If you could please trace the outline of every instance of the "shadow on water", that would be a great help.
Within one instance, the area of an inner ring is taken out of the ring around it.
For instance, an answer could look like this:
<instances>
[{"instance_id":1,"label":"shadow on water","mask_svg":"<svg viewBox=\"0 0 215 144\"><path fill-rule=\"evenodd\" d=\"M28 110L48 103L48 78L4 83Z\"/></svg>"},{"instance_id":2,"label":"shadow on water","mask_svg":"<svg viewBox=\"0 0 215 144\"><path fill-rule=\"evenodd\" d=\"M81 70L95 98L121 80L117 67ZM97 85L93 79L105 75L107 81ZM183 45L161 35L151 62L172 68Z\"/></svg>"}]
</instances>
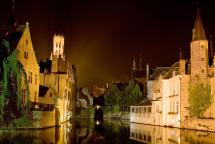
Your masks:
<instances>
[{"instance_id":1,"label":"shadow on water","mask_svg":"<svg viewBox=\"0 0 215 144\"><path fill-rule=\"evenodd\" d=\"M0 130L0 143L3 144L131 144L135 143L167 144L215 144L215 133L198 131L186 130L182 130L175 128L168 128L156 126L147 125L131 123L129 121L125 121L106 119L100 121L100 119L95 119L84 118L80 119L74 119L65 123L60 127L56 128L52 128L41 130Z\"/></svg>"}]
</instances>

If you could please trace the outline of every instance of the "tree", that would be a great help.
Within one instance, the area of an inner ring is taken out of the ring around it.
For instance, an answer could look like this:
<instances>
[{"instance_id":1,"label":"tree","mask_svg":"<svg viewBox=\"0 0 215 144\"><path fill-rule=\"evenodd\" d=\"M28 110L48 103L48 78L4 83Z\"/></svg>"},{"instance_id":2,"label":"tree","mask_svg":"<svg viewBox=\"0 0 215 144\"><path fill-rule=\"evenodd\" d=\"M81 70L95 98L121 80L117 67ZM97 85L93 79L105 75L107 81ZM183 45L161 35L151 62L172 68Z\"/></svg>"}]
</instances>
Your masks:
<instances>
[{"instance_id":1,"label":"tree","mask_svg":"<svg viewBox=\"0 0 215 144\"><path fill-rule=\"evenodd\" d=\"M136 81L132 80L130 80L127 86L125 85L120 88L118 88L117 84L113 84L109 86L108 90L106 91L104 95L105 101L105 109L109 111L113 111L116 112L122 110L120 111L128 110L128 108L130 105L139 103L143 98L142 93L140 89L139 85Z\"/></svg>"},{"instance_id":2,"label":"tree","mask_svg":"<svg viewBox=\"0 0 215 144\"><path fill-rule=\"evenodd\" d=\"M7 40L2 40L0 47L4 52L5 56L0 56L1 70L2 76L1 74L0 84L1 82L3 88L0 97L0 119L1 125L7 126L13 124L16 126L18 125L21 126L22 124L25 125L28 118L28 111L30 107L30 103L29 88L27 80L27 76L22 65L17 59L17 51L15 50L12 51L11 47L9 46L9 42L5 41ZM21 94L21 86L25 87L26 91L26 94L25 101L23 101Z\"/></svg>"},{"instance_id":3,"label":"tree","mask_svg":"<svg viewBox=\"0 0 215 144\"><path fill-rule=\"evenodd\" d=\"M188 89L189 94L188 101L190 105L189 109L191 116L193 116L199 118L203 118L204 114L204 113L209 107L212 103L211 87L208 83L206 84L202 83L199 83L195 84L190 84L189 88Z\"/></svg>"},{"instance_id":4,"label":"tree","mask_svg":"<svg viewBox=\"0 0 215 144\"><path fill-rule=\"evenodd\" d=\"M119 99L119 96L118 98L117 94L119 90L116 85L110 85L109 89L105 92L104 97L105 101L105 105L106 109L111 110L113 110L111 109L115 106L114 105L118 103Z\"/></svg>"}]
</instances>

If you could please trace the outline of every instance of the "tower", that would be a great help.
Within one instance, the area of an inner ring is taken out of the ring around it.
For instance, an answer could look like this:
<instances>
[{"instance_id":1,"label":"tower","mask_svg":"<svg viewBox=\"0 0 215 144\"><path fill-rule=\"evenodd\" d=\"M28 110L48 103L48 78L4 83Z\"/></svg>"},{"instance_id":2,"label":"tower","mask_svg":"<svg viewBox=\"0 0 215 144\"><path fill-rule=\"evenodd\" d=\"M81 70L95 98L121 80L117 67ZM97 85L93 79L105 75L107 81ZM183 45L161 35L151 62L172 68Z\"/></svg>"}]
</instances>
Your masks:
<instances>
[{"instance_id":1,"label":"tower","mask_svg":"<svg viewBox=\"0 0 215 144\"><path fill-rule=\"evenodd\" d=\"M199 10L197 7L197 13L194 25L192 40L190 44L191 48L191 53L190 51L191 57L191 80L194 81L203 81L207 79L208 75L208 41L205 35L205 30L204 30L200 15Z\"/></svg>"},{"instance_id":2,"label":"tower","mask_svg":"<svg viewBox=\"0 0 215 144\"><path fill-rule=\"evenodd\" d=\"M50 57L51 61L54 55L55 56L58 58L63 58L61 59L65 60L64 49L64 39L63 35L54 35L53 38L53 50L51 54L51 59Z\"/></svg>"}]
</instances>

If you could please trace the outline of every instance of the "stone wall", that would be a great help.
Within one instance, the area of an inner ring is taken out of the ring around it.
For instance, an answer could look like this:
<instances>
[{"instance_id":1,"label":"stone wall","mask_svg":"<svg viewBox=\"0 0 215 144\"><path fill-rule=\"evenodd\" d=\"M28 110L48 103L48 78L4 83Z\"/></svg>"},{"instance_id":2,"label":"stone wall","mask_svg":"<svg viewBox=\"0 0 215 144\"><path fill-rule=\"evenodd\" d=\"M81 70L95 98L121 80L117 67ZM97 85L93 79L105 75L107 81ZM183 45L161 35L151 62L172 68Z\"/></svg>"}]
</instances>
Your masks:
<instances>
[{"instance_id":1,"label":"stone wall","mask_svg":"<svg viewBox=\"0 0 215 144\"><path fill-rule=\"evenodd\" d=\"M52 111L34 111L33 113L33 117L35 120L33 124L34 127L37 128L41 128L52 127L60 124L55 120L57 120L56 117L56 111L54 110Z\"/></svg>"},{"instance_id":2,"label":"stone wall","mask_svg":"<svg viewBox=\"0 0 215 144\"><path fill-rule=\"evenodd\" d=\"M201 130L207 131L211 131L215 132L215 119L202 119L190 118L190 117L186 119L185 122L186 124L184 128L190 129Z\"/></svg>"}]
</instances>

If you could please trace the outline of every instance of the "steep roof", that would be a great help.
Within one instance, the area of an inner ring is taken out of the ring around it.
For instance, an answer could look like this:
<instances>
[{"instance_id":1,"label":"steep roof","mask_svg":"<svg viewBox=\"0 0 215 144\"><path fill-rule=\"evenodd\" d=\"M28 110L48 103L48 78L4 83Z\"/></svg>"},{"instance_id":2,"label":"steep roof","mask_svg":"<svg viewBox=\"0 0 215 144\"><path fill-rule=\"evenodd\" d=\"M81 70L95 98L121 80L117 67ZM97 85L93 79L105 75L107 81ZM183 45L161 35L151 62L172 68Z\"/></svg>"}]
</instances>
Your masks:
<instances>
[{"instance_id":1,"label":"steep roof","mask_svg":"<svg viewBox=\"0 0 215 144\"><path fill-rule=\"evenodd\" d=\"M49 87L44 86L40 85L39 88L39 97L44 97L47 92L49 88Z\"/></svg>"},{"instance_id":2,"label":"steep roof","mask_svg":"<svg viewBox=\"0 0 215 144\"><path fill-rule=\"evenodd\" d=\"M158 77L161 73L169 71L170 68L168 67L156 67L153 71L152 75L150 75L149 79L152 80L153 80Z\"/></svg>"},{"instance_id":3,"label":"steep roof","mask_svg":"<svg viewBox=\"0 0 215 144\"><path fill-rule=\"evenodd\" d=\"M203 26L200 15L199 9L197 7L197 15L195 21L193 32L192 41L201 40L206 40L205 31L203 27Z\"/></svg>"},{"instance_id":4,"label":"steep roof","mask_svg":"<svg viewBox=\"0 0 215 144\"><path fill-rule=\"evenodd\" d=\"M164 78L167 79L171 78L173 75L174 72L176 76L177 75L179 74L179 66L180 68L179 62L176 62L176 64L175 62L166 74Z\"/></svg>"},{"instance_id":5,"label":"steep roof","mask_svg":"<svg viewBox=\"0 0 215 144\"><path fill-rule=\"evenodd\" d=\"M40 73L45 73L46 72L51 73L51 69L52 61L48 59L44 62L42 61L41 60L39 64L40 68Z\"/></svg>"}]
</instances>

